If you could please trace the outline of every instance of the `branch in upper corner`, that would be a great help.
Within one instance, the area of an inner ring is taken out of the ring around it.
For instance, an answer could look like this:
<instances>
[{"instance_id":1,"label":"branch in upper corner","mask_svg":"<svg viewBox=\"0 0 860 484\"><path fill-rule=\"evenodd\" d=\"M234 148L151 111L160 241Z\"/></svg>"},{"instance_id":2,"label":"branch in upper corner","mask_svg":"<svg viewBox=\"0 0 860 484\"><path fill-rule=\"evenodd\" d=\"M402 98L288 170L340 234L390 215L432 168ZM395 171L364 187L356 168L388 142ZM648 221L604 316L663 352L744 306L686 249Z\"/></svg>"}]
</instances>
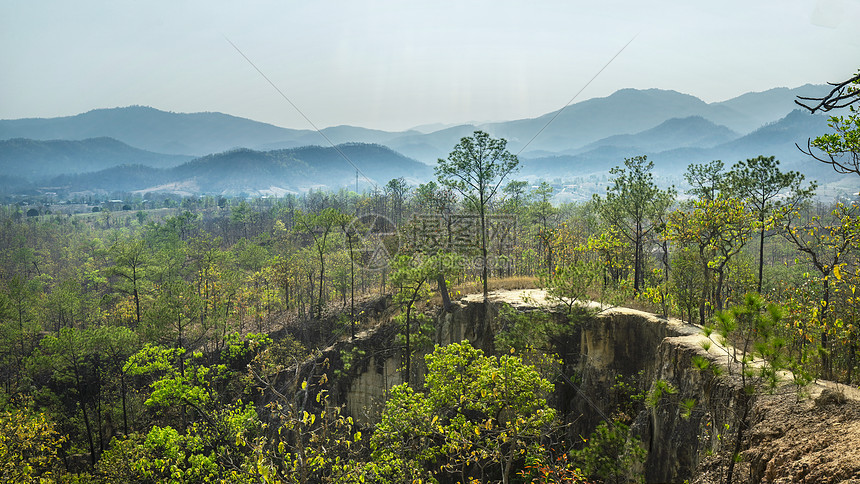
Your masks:
<instances>
[{"instance_id":1,"label":"branch in upper corner","mask_svg":"<svg viewBox=\"0 0 860 484\"><path fill-rule=\"evenodd\" d=\"M860 73L853 77L840 83L827 83L834 88L825 96L820 98L799 96L795 103L813 113L819 110L825 112L846 107L860 100L860 90L852 85L860 82ZM816 102L807 104L800 100Z\"/></svg>"}]
</instances>

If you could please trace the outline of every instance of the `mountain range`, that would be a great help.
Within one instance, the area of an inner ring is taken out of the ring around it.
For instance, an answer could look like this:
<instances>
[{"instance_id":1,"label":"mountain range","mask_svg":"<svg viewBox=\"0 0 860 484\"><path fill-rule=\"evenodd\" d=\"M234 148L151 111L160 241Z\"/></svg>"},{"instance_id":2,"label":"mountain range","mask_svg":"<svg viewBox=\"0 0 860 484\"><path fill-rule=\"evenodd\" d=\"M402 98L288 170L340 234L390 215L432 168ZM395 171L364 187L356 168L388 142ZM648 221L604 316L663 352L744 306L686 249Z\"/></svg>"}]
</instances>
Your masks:
<instances>
[{"instance_id":1,"label":"mountain range","mask_svg":"<svg viewBox=\"0 0 860 484\"><path fill-rule=\"evenodd\" d=\"M787 168L816 173L817 178L833 179L833 175L800 153L794 145L828 131L827 117L794 110L796 96L816 96L827 92L828 86L807 85L792 89L777 88L712 104L676 91L624 89L606 97L587 100L535 118L483 124L451 126L433 131L426 126L397 133L350 126L327 127L321 131L289 129L220 113L173 113L140 106L96 110L62 118L0 120L0 190L8 192L18 185L43 185L71 190L160 190L184 193L256 194L354 186L358 177L359 187L383 184L389 179L403 176L414 184L431 179L436 158L444 158L460 139L478 129L508 140L508 148L522 160L519 178L565 179L606 171L630 156L647 154L661 176L678 176L690 164L722 159L728 164L761 154L777 156Z\"/></svg>"},{"instance_id":2,"label":"mountain range","mask_svg":"<svg viewBox=\"0 0 860 484\"><path fill-rule=\"evenodd\" d=\"M374 188L393 174L405 177L410 184L420 183L432 176L432 167L408 158L384 146L360 143L350 143L331 147L312 146L282 150L260 151L241 148L197 158L183 164L169 168L157 168L141 165L121 165L95 172L59 175L42 181L49 187L62 187L71 192L93 190L108 192L115 191L138 192L168 191L186 195L204 193L230 195L272 195L281 196L287 193L297 193L317 188L329 188L358 185L359 189Z\"/></svg>"}]
</instances>

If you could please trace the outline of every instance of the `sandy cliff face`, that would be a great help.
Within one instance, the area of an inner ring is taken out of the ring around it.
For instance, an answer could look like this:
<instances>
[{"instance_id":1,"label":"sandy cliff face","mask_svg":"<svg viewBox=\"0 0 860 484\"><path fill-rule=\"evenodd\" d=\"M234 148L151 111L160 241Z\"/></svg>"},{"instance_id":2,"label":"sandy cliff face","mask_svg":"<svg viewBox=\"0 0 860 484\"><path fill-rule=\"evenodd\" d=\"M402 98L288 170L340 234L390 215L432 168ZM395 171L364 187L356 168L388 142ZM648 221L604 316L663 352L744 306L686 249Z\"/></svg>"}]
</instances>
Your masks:
<instances>
[{"instance_id":1,"label":"sandy cliff face","mask_svg":"<svg viewBox=\"0 0 860 484\"><path fill-rule=\"evenodd\" d=\"M656 406L643 408L635 417L631 432L641 439L648 455L643 471L648 482L719 482L724 468L724 452L735 430L742 387L730 371L716 378L712 372L696 370L692 360L696 356L707 358L714 365L725 365L724 353L717 346L706 352L700 344L704 338L697 327L636 310L617 308L603 311L593 317L572 325L559 351L566 373L573 376L581 393L567 385L560 385L551 400L569 425L570 437L587 436L606 415L611 415L629 397L615 385L619 379L630 382L640 393L653 389L659 379L669 383L678 392L661 398ZM752 406L743 460L736 469L737 482L803 482L807 476L837 475L860 477L860 438L860 407L854 399L820 399L821 388L811 388L813 398L797 404L795 394L762 398ZM360 423L370 425L378 415L391 387L404 381L397 337L400 327L389 322L358 336L355 341L340 341L323 352L312 367L329 374L325 379L334 402L346 404L347 412ZM521 311L555 311L542 290L492 292L488 309L480 296L467 296L455 304L452 312L439 315L432 343L444 345L465 340L491 354L497 329L493 322L502 303ZM844 432L831 431L827 440L814 436L827 429L813 422L814 417L831 415L832 425ZM686 413L681 402L690 398L696 402L691 411ZM411 377L415 385L422 380L420 364ZM415 355L412 361L421 361L421 355ZM847 458L838 457L840 452L849 454ZM780 393L792 390L787 386Z\"/></svg>"}]
</instances>

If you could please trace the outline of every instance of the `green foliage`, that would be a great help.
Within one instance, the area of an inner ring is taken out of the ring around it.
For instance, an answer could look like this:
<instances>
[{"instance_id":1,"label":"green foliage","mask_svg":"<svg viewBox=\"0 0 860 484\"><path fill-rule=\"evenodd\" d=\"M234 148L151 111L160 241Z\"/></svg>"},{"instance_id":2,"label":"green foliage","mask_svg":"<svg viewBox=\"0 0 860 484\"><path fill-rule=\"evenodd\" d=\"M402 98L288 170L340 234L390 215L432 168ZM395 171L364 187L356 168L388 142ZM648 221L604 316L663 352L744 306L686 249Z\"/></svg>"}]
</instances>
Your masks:
<instances>
[{"instance_id":1,"label":"green foliage","mask_svg":"<svg viewBox=\"0 0 860 484\"><path fill-rule=\"evenodd\" d=\"M716 314L716 333L721 337L720 341L732 342L732 346L728 348L721 346L728 355L732 364L728 367L731 372L734 365L739 365L744 388L749 393L755 393L764 390L773 392L779 381L779 371L785 368L784 339L777 335L777 331L783 316L783 309L774 303L766 304L756 293L748 293L744 298L744 304ZM762 364L752 364L756 358L761 358Z\"/></svg>"},{"instance_id":2,"label":"green foliage","mask_svg":"<svg viewBox=\"0 0 860 484\"><path fill-rule=\"evenodd\" d=\"M678 391L676 387L666 380L658 379L653 384L645 399L645 402L648 407L653 408L658 406L665 395L675 395Z\"/></svg>"},{"instance_id":3,"label":"green foliage","mask_svg":"<svg viewBox=\"0 0 860 484\"><path fill-rule=\"evenodd\" d=\"M115 439L98 464L98 469L108 482L173 483L178 484L205 483L257 483L262 476L249 443L259 438L262 426L252 405L239 404L214 413L211 421L195 423L183 433L170 426L153 426L145 435L135 434Z\"/></svg>"},{"instance_id":4,"label":"green foliage","mask_svg":"<svg viewBox=\"0 0 860 484\"><path fill-rule=\"evenodd\" d=\"M472 137L463 137L446 159L439 159L436 169L436 175L440 184L457 192L479 213L481 226L480 243L482 263L483 294L486 299L488 293L487 238L486 211L506 177L516 170L519 163L516 156L506 150L507 140L497 139L482 131L475 131Z\"/></svg>"},{"instance_id":5,"label":"green foliage","mask_svg":"<svg viewBox=\"0 0 860 484\"><path fill-rule=\"evenodd\" d=\"M133 376L151 376L154 380L149 384L151 393L144 403L149 406L168 408L175 405L191 405L200 412L213 399L212 380L227 370L224 365L209 367L201 363L202 353L194 353L189 357L185 357L186 350L182 348L166 348L147 344L137 353L131 356L125 366L125 372Z\"/></svg>"},{"instance_id":6,"label":"green foliage","mask_svg":"<svg viewBox=\"0 0 860 484\"><path fill-rule=\"evenodd\" d=\"M646 452L636 438L631 435L628 426L616 421L610 425L602 421L586 441L586 446L580 450L575 450L571 452L572 459L579 465L588 477L606 483L644 482L643 477L637 473L637 469L645 462Z\"/></svg>"},{"instance_id":7,"label":"green foliage","mask_svg":"<svg viewBox=\"0 0 860 484\"><path fill-rule=\"evenodd\" d=\"M60 465L58 453L62 444L65 439L55 430L53 422L43 413L36 412L27 406L22 407L10 407L0 412L0 482L11 484L15 483L34 482L48 483L53 482Z\"/></svg>"},{"instance_id":8,"label":"green foliage","mask_svg":"<svg viewBox=\"0 0 860 484\"><path fill-rule=\"evenodd\" d=\"M506 482L514 474L513 462L541 454L540 440L555 418L555 411L548 407L546 398L553 386L541 377L533 367L526 365L516 356L488 357L464 342L439 348L426 358L428 371L422 394L403 384L394 388L371 441L373 463L371 467L378 482L407 482L416 478L432 482L444 475L469 475L482 480L493 476Z\"/></svg>"},{"instance_id":9,"label":"green foliage","mask_svg":"<svg viewBox=\"0 0 860 484\"><path fill-rule=\"evenodd\" d=\"M576 309L583 310L588 308L587 304L590 299L590 294L600 277L600 263L596 260L581 260L567 265L555 266L553 273L540 275L541 285L547 289L548 296L553 300L566 306L569 315Z\"/></svg>"},{"instance_id":10,"label":"green foliage","mask_svg":"<svg viewBox=\"0 0 860 484\"><path fill-rule=\"evenodd\" d=\"M83 455L114 468L154 453L186 456L172 464L187 479L323 482L367 482L380 476L367 461L368 438L356 438L357 429L331 405L314 401L310 385L294 394L276 396L276 391L301 382L285 382L307 359L347 330L327 314L344 314L343 321L371 324L378 307L364 315L346 318L348 299L371 307L389 292L403 311L392 316L410 338L408 355L429 348L431 297L436 289L486 278L479 267L439 253L434 265L416 257L402 271L365 267L366 228L342 214L379 214L402 220L431 211L445 220L480 208L480 198L458 202L453 186L430 182L414 190L399 179L385 191L364 194L320 191L263 199L167 196L162 194L121 195L133 210L25 218L19 205L0 209L0 403L30 395L62 437L65 455ZM619 213L632 208L636 187L655 188L648 161L643 158L616 168L607 197L597 202L552 205L557 183L511 183L484 207L516 216L512 249L499 253L512 263L487 276L515 276L509 283L529 284L544 271L543 284L573 312L568 321L504 310L488 324L495 334L496 354L513 354L552 381L560 366L553 355L569 349L572 330L586 315L573 302L630 303L630 286L639 283L638 301L666 315L678 311L688 320L704 323L721 307L744 306L743 294L755 287L755 252L749 248L754 231L784 235L767 243L764 291L785 310L765 339L750 316L735 314L736 321L705 329L710 352L720 343L731 343L739 350L733 372L767 392L769 382L750 361L749 371L740 371L743 349L790 371L799 390L813 378L826 377L854 385L858 380L860 218L856 202L787 207L794 190L785 188L770 202L783 205L780 216L761 224L752 200L728 201L727 177L718 162L688 169L694 200L669 219L654 209L637 232L646 234L639 247L622 229L636 218L628 213L620 224L611 223L602 205L616 199ZM446 438L429 427L411 442L422 449L443 449L415 463L416 475L450 479L502 479L499 461L489 453L472 458L465 476L455 476L454 468L466 469L465 436ZM269 401L278 399L292 426L277 436L248 419L236 399L262 390ZM545 479L575 478L575 465L557 461L558 435L539 441L548 448L511 461L515 472L532 463L543 466ZM611 391L622 400L615 416L627 424L645 395L626 380L618 380ZM143 480L140 474L100 471L61 478L68 481L104 478L115 483ZM677 404L682 415L693 411L693 403L663 391L659 402ZM478 425L480 436L498 434L508 421L504 410L488 430ZM693 363L703 371L718 373L722 367L703 358ZM153 427L159 428L158 446L143 447ZM101 197L84 195L75 200L90 209ZM464 421L480 420L478 412L464 406ZM768 158L743 161L746 166L768 167ZM172 479L151 465L152 481ZM752 226L746 235L724 242L721 237L741 234L744 223ZM359 353L343 355L354 371ZM761 175L753 170L745 173L737 164L739 179ZM74 205L56 204L50 208L56 215ZM415 420L402 430L421 429L424 422ZM412 401L429 402L418 387ZM732 421L732 432L743 432L744 426ZM460 415L448 409L441 421ZM446 442L454 445L450 460Z\"/></svg>"},{"instance_id":11,"label":"green foliage","mask_svg":"<svg viewBox=\"0 0 860 484\"><path fill-rule=\"evenodd\" d=\"M618 229L620 235L632 245L634 252L634 292L638 293L644 280L645 264L645 247L647 238L661 226L660 219L673 202L675 192L674 188L663 190L657 187L652 172L654 165L644 155L631 158L626 158L624 162L625 166L612 168L609 172L614 176L605 198L594 197L598 210L605 221Z\"/></svg>"},{"instance_id":12,"label":"green foliage","mask_svg":"<svg viewBox=\"0 0 860 484\"><path fill-rule=\"evenodd\" d=\"M775 218L782 207L786 207L790 210L812 197L816 188L815 181L807 188L800 187L805 176L795 171L783 172L779 169L780 162L773 157L760 156L736 163L727 174L726 191L737 198L745 200L757 220L760 240L759 251L757 293L762 291L764 260L764 243L767 231L774 226Z\"/></svg>"},{"instance_id":13,"label":"green foliage","mask_svg":"<svg viewBox=\"0 0 860 484\"><path fill-rule=\"evenodd\" d=\"M721 193L725 185L724 175L723 171L724 165L721 160L714 160L706 164L692 164L688 166L687 170L684 174L684 178L691 187L687 191L687 193L701 200L715 200Z\"/></svg>"},{"instance_id":14,"label":"green foliage","mask_svg":"<svg viewBox=\"0 0 860 484\"><path fill-rule=\"evenodd\" d=\"M689 313L692 295L695 290L694 284L700 283L699 312L700 323L705 321L707 307L722 309L724 304L723 289L729 262L738 255L750 237L755 225L754 217L746 210L746 206L741 200L720 198L715 200L694 201L688 210L677 210L671 213L667 225L668 237L687 248L682 260L686 268L698 265L702 275L698 280L682 273L680 279L675 277L675 286L679 293L679 298Z\"/></svg>"}]
</instances>

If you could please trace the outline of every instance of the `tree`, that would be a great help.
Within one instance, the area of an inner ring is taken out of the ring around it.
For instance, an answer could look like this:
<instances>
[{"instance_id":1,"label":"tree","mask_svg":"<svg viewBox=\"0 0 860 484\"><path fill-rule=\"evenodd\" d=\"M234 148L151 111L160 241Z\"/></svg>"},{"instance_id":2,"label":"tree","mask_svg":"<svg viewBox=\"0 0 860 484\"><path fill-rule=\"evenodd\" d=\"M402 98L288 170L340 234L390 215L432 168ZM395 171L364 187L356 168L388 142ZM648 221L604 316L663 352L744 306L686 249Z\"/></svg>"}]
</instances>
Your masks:
<instances>
[{"instance_id":1,"label":"tree","mask_svg":"<svg viewBox=\"0 0 860 484\"><path fill-rule=\"evenodd\" d=\"M379 478L377 482L411 482L415 479L425 479L435 483L436 477L449 476L464 482L477 479L481 482L509 482L514 473L514 463L523 459L532 460L545 453L540 444L556 415L545 399L553 389L552 384L541 377L537 370L512 354L498 357L486 356L465 341L442 347L437 346L433 354L426 356L428 370L423 393L418 393L405 384L394 387L371 441L373 474Z\"/></svg>"},{"instance_id":2,"label":"tree","mask_svg":"<svg viewBox=\"0 0 860 484\"><path fill-rule=\"evenodd\" d=\"M409 186L404 177L400 177L391 180L385 185L384 189L385 193L389 198L393 204L394 222L396 226L399 226L402 220L404 202L409 192Z\"/></svg>"},{"instance_id":3,"label":"tree","mask_svg":"<svg viewBox=\"0 0 860 484\"><path fill-rule=\"evenodd\" d=\"M330 242L329 237L336 227L341 226L341 221L347 216L333 208L329 207L316 214L296 212L296 228L300 230L311 237L315 249L319 260L319 292L317 302L317 317L322 320L322 311L324 300L325 264L326 254L330 248Z\"/></svg>"},{"instance_id":4,"label":"tree","mask_svg":"<svg viewBox=\"0 0 860 484\"><path fill-rule=\"evenodd\" d=\"M120 377L120 392L123 420L123 430L125 434L129 433L126 374L124 366L128 358L136 352L139 345L137 335L128 328L121 326L103 326L94 329L94 340L99 352L104 355L110 364L112 371Z\"/></svg>"},{"instance_id":5,"label":"tree","mask_svg":"<svg viewBox=\"0 0 860 484\"><path fill-rule=\"evenodd\" d=\"M400 255L392 263L393 272L391 278L391 284L399 289L394 296L394 302L405 308L404 322L405 350L405 372L407 376L406 381L408 385L411 381L411 356L413 349L411 342L411 336L413 323L416 318L412 314L417 302L427 298L431 295L430 283L437 280L441 276L445 253L439 253L422 260L406 255Z\"/></svg>"},{"instance_id":6,"label":"tree","mask_svg":"<svg viewBox=\"0 0 860 484\"><path fill-rule=\"evenodd\" d=\"M831 327L828 314L830 310L831 283L841 278L841 271L846 259L850 260L852 250L860 246L860 208L857 204L847 205L838 202L830 214L816 215L806 218L796 208L783 210L781 219L786 229L783 234L808 260L818 273L822 285L820 297L811 317L817 319L820 327L821 343L824 348L822 365L825 378L831 378L831 360L829 354L829 335Z\"/></svg>"},{"instance_id":7,"label":"tree","mask_svg":"<svg viewBox=\"0 0 860 484\"><path fill-rule=\"evenodd\" d=\"M721 310L723 306L722 290L725 279L726 267L730 260L739 253L747 241L753 229L752 215L747 211L743 201L730 199L704 200L694 202L691 210L678 210L670 214L667 228L670 238L695 248L698 252L699 263L703 273L702 295L699 306L700 320L704 324L706 306L712 293L711 285L714 274L717 280L714 296L716 309Z\"/></svg>"},{"instance_id":8,"label":"tree","mask_svg":"<svg viewBox=\"0 0 860 484\"><path fill-rule=\"evenodd\" d=\"M62 328L58 334L46 336L40 343L40 350L30 363L34 367L47 370L52 381L64 388L62 396L71 400L70 405L79 408L84 422L87 442L90 453L91 464L95 465L98 456L95 445L94 434L99 421L93 422L92 404L95 399L93 394L101 390L95 381L92 357L95 351L93 337L93 330L81 330L74 328ZM100 426L98 432L101 437Z\"/></svg>"},{"instance_id":9,"label":"tree","mask_svg":"<svg viewBox=\"0 0 860 484\"><path fill-rule=\"evenodd\" d=\"M356 254L354 249L361 236L362 224L357 220L351 220L347 217L342 217L340 221L340 228L347 242L348 255L349 259L350 283L350 325L351 339L355 340L355 258Z\"/></svg>"},{"instance_id":10,"label":"tree","mask_svg":"<svg viewBox=\"0 0 860 484\"><path fill-rule=\"evenodd\" d=\"M704 335L708 338L702 345L707 352L716 343L716 347L726 353L728 360L728 368L731 373L738 366L743 392L739 393L735 411L735 433L732 451L729 455L725 482L731 483L735 465L739 458L748 416L755 396L762 393L773 393L780 380L779 372L785 368L785 361L783 353L784 340L776 334L783 316L782 307L772 303L766 304L759 294L749 293L744 296L743 304L718 312L715 324L704 327ZM717 371L704 357L694 357L694 364L697 368ZM730 340L734 346L727 345ZM716 332L717 339L712 338Z\"/></svg>"},{"instance_id":11,"label":"tree","mask_svg":"<svg viewBox=\"0 0 860 484\"><path fill-rule=\"evenodd\" d=\"M463 137L446 159L439 159L436 173L439 183L458 192L478 211L480 222L480 244L482 264L483 293L485 301L488 297L487 236L486 211L505 178L517 169L518 161L516 156L506 150L506 139L496 139L482 131L475 131L472 137Z\"/></svg>"},{"instance_id":12,"label":"tree","mask_svg":"<svg viewBox=\"0 0 860 484\"><path fill-rule=\"evenodd\" d=\"M54 482L51 475L59 468L60 462L57 454L64 440L55 429L53 423L42 413L38 413L27 407L21 408L6 408L0 412L0 483L7 484L31 482L47 483Z\"/></svg>"},{"instance_id":13,"label":"tree","mask_svg":"<svg viewBox=\"0 0 860 484\"><path fill-rule=\"evenodd\" d=\"M135 328L141 325L141 293L147 274L147 267L151 264L147 248L143 240L134 240L129 238L118 240L111 249L115 264L110 270L110 274L117 278L115 289L119 292L132 297L135 305Z\"/></svg>"},{"instance_id":14,"label":"tree","mask_svg":"<svg viewBox=\"0 0 860 484\"><path fill-rule=\"evenodd\" d=\"M826 96L819 98L800 97L794 102L814 113L819 110L826 112L836 109L849 108L848 116L833 116L829 118L829 125L835 132L822 135L812 140L808 140L806 149L797 147L803 152L821 162L831 165L836 172L845 174L852 173L860 175L860 112L854 104L860 100L860 72L853 77L840 83L829 83L834 87ZM821 155L813 152L813 148L821 151ZM817 101L814 104L800 101Z\"/></svg>"},{"instance_id":15,"label":"tree","mask_svg":"<svg viewBox=\"0 0 860 484\"><path fill-rule=\"evenodd\" d=\"M549 183L543 181L532 191L531 195L534 201L529 208L529 214L537 225L537 236L544 250L546 267L547 271L552 271L554 266L553 259L553 252L556 248L552 245L556 229L550 227L550 218L559 212L550 202L553 188Z\"/></svg>"},{"instance_id":16,"label":"tree","mask_svg":"<svg viewBox=\"0 0 860 484\"><path fill-rule=\"evenodd\" d=\"M700 199L709 200L715 200L720 193L724 184L723 173L724 163L720 160L714 160L706 164L690 164L684 174L684 178L691 187L687 193Z\"/></svg>"},{"instance_id":17,"label":"tree","mask_svg":"<svg viewBox=\"0 0 860 484\"><path fill-rule=\"evenodd\" d=\"M756 216L759 230L758 279L757 292L762 293L764 258L764 245L766 233L773 226L775 213L781 206L793 207L812 196L816 187L814 182L807 188L801 187L805 175L794 171L783 173L779 168L780 162L773 157L760 156L736 163L727 175L729 188L738 198L746 200ZM788 191L783 201L781 196Z\"/></svg>"},{"instance_id":18,"label":"tree","mask_svg":"<svg viewBox=\"0 0 860 484\"><path fill-rule=\"evenodd\" d=\"M675 191L673 187L665 190L659 189L653 181L653 162L647 161L646 155L625 159L625 168L617 167L610 170L611 174L616 176L611 180L613 185L607 188L606 198L602 199L595 194L595 201L601 214L608 223L618 228L621 235L632 244L634 252L634 291L638 296L644 279L644 248L647 237L660 227L659 216L667 210L673 202Z\"/></svg>"}]
</instances>

